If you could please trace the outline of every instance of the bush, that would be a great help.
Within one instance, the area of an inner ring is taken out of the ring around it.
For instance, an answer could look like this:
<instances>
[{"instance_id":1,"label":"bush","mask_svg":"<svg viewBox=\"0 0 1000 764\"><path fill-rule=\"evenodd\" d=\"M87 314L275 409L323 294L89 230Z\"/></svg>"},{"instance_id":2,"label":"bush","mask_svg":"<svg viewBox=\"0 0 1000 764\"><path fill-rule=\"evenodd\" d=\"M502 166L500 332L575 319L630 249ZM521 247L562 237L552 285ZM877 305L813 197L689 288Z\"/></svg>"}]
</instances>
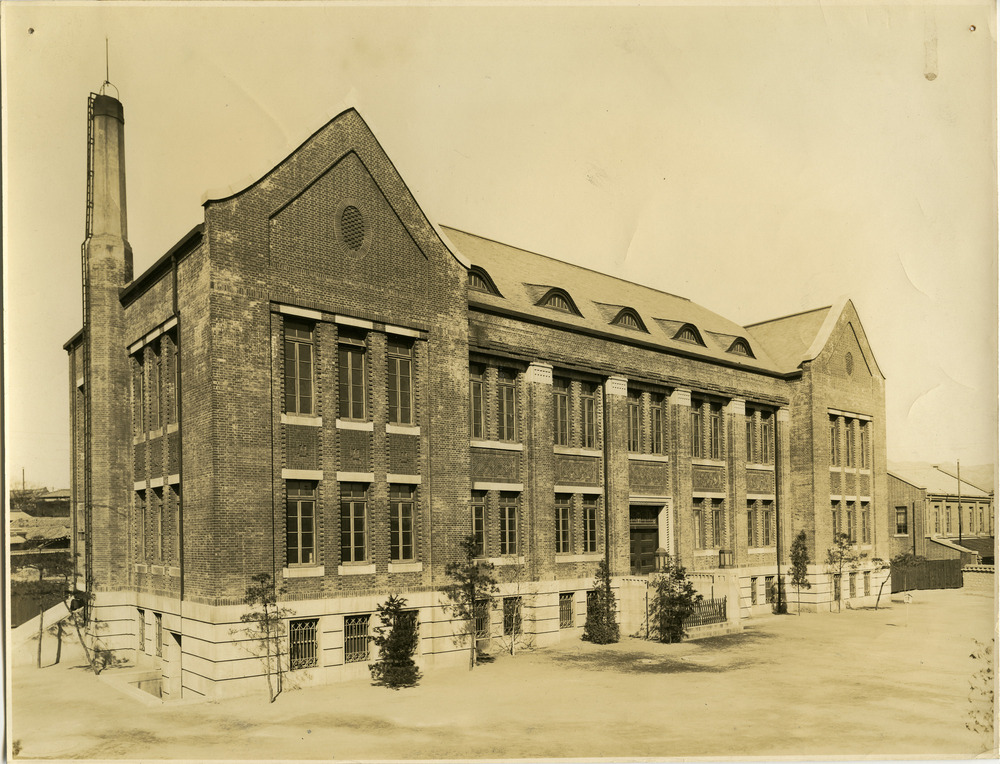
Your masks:
<instances>
[{"instance_id":1,"label":"bush","mask_svg":"<svg viewBox=\"0 0 1000 764\"><path fill-rule=\"evenodd\" d=\"M619 642L620 636L619 626L615 619L616 603L614 594L611 588L611 577L606 561L602 560L598 568L594 583L594 590L592 596L588 598L587 616L584 629L583 638L596 644L606 644Z\"/></svg>"},{"instance_id":2,"label":"bush","mask_svg":"<svg viewBox=\"0 0 1000 764\"><path fill-rule=\"evenodd\" d=\"M420 678L420 672L413 659L418 643L418 623L415 611L405 611L406 599L392 594L383 605L378 606L377 610L381 625L375 628L375 635L372 639L380 651L380 658L368 666L375 684L397 689L416 685Z\"/></svg>"},{"instance_id":3,"label":"bush","mask_svg":"<svg viewBox=\"0 0 1000 764\"><path fill-rule=\"evenodd\" d=\"M686 577L686 569L668 557L666 569L654 579L653 585L654 593L650 603L650 624L659 641L668 643L679 642L687 635L683 622L694 613L696 604L703 599L702 595L696 592L692 584Z\"/></svg>"}]
</instances>

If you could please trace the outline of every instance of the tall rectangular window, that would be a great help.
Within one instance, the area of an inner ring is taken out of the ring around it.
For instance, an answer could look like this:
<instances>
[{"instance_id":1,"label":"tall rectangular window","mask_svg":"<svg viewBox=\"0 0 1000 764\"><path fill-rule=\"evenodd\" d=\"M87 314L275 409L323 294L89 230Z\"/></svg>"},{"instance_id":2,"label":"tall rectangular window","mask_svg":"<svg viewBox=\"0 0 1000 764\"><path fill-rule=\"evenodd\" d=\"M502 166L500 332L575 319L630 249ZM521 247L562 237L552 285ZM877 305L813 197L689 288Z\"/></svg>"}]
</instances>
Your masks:
<instances>
[{"instance_id":1,"label":"tall rectangular window","mask_svg":"<svg viewBox=\"0 0 1000 764\"><path fill-rule=\"evenodd\" d=\"M164 560L164 512L165 514L163 487L152 489L155 506L156 540L156 558L159 562Z\"/></svg>"},{"instance_id":2,"label":"tall rectangular window","mask_svg":"<svg viewBox=\"0 0 1000 764\"><path fill-rule=\"evenodd\" d=\"M484 382L483 368L478 365L470 365L470 434L473 439L481 439L485 437Z\"/></svg>"},{"instance_id":3,"label":"tall rectangular window","mask_svg":"<svg viewBox=\"0 0 1000 764\"><path fill-rule=\"evenodd\" d=\"M591 496L583 496L583 530L584 528L583 551L586 553L597 551L597 530L598 498Z\"/></svg>"},{"instance_id":4,"label":"tall rectangular window","mask_svg":"<svg viewBox=\"0 0 1000 764\"><path fill-rule=\"evenodd\" d=\"M772 502L764 501L762 508L762 514L763 526L762 533L764 545L769 547L775 545L774 532L774 527L773 506Z\"/></svg>"},{"instance_id":5,"label":"tall rectangular window","mask_svg":"<svg viewBox=\"0 0 1000 764\"><path fill-rule=\"evenodd\" d=\"M285 412L291 414L310 415L314 414L314 344L313 325L304 322L286 318L284 322L284 380Z\"/></svg>"},{"instance_id":6,"label":"tall rectangular window","mask_svg":"<svg viewBox=\"0 0 1000 764\"><path fill-rule=\"evenodd\" d=\"M720 404L713 404L709 406L710 427L709 434L710 438L709 449L709 456L713 459L722 459L722 432L723 428L722 419L722 409Z\"/></svg>"},{"instance_id":7,"label":"tall rectangular window","mask_svg":"<svg viewBox=\"0 0 1000 764\"><path fill-rule=\"evenodd\" d=\"M500 555L518 555L518 497L517 493L502 492L499 500L500 518Z\"/></svg>"},{"instance_id":8,"label":"tall rectangular window","mask_svg":"<svg viewBox=\"0 0 1000 764\"><path fill-rule=\"evenodd\" d=\"M387 339L387 357L388 419L389 423L408 425L413 423L412 407L413 344L391 336Z\"/></svg>"},{"instance_id":9,"label":"tall rectangular window","mask_svg":"<svg viewBox=\"0 0 1000 764\"><path fill-rule=\"evenodd\" d=\"M142 350L135 357L133 371L133 392L134 418L136 426L136 432L141 435L146 432L146 421L145 417L146 401L144 363L144 356Z\"/></svg>"},{"instance_id":10,"label":"tall rectangular window","mask_svg":"<svg viewBox=\"0 0 1000 764\"><path fill-rule=\"evenodd\" d=\"M869 428L867 422L862 421L859 423L860 447L860 464L861 468L868 468L870 465Z\"/></svg>"},{"instance_id":11,"label":"tall rectangular window","mask_svg":"<svg viewBox=\"0 0 1000 764\"><path fill-rule=\"evenodd\" d=\"M315 564L315 526L316 484L311 481L289 480L286 484L286 559L288 565L308 565Z\"/></svg>"},{"instance_id":12,"label":"tall rectangular window","mask_svg":"<svg viewBox=\"0 0 1000 764\"><path fill-rule=\"evenodd\" d=\"M753 548L758 546L757 537L755 510L753 502L747 502L747 543L748 547Z\"/></svg>"},{"instance_id":13,"label":"tall rectangular window","mask_svg":"<svg viewBox=\"0 0 1000 764\"><path fill-rule=\"evenodd\" d=\"M758 605L758 577L750 577L750 605Z\"/></svg>"},{"instance_id":14,"label":"tall rectangular window","mask_svg":"<svg viewBox=\"0 0 1000 764\"><path fill-rule=\"evenodd\" d=\"M636 391L629 390L627 396L628 430L628 452L639 452L641 448L641 394Z\"/></svg>"},{"instance_id":15,"label":"tall rectangular window","mask_svg":"<svg viewBox=\"0 0 1000 764\"><path fill-rule=\"evenodd\" d=\"M745 439L746 461L749 463L755 463L756 456L755 449L754 413L748 411L745 416Z\"/></svg>"},{"instance_id":16,"label":"tall rectangular window","mask_svg":"<svg viewBox=\"0 0 1000 764\"><path fill-rule=\"evenodd\" d=\"M845 436L846 466L851 467L855 467L855 424L853 420L845 420Z\"/></svg>"},{"instance_id":17,"label":"tall rectangular window","mask_svg":"<svg viewBox=\"0 0 1000 764\"><path fill-rule=\"evenodd\" d=\"M177 335L170 335L171 339L171 363L172 393L170 397L169 416L170 423L175 424L179 421L179 398L181 389L180 382L180 358Z\"/></svg>"},{"instance_id":18,"label":"tall rectangular window","mask_svg":"<svg viewBox=\"0 0 1000 764\"><path fill-rule=\"evenodd\" d=\"M291 670L313 667L318 666L318 648L317 635L318 619L290 620L289 627L289 666Z\"/></svg>"},{"instance_id":19,"label":"tall rectangular window","mask_svg":"<svg viewBox=\"0 0 1000 764\"><path fill-rule=\"evenodd\" d=\"M699 458L703 456L703 413L702 404L696 401L692 401L691 408L691 457Z\"/></svg>"},{"instance_id":20,"label":"tall rectangular window","mask_svg":"<svg viewBox=\"0 0 1000 764\"><path fill-rule=\"evenodd\" d=\"M140 561L145 562L146 558L146 500L144 491L139 490L135 494L136 527L137 543L137 556Z\"/></svg>"},{"instance_id":21,"label":"tall rectangular window","mask_svg":"<svg viewBox=\"0 0 1000 764\"><path fill-rule=\"evenodd\" d=\"M474 604L475 636L476 640L490 639L490 604L489 600L477 600Z\"/></svg>"},{"instance_id":22,"label":"tall rectangular window","mask_svg":"<svg viewBox=\"0 0 1000 764\"><path fill-rule=\"evenodd\" d=\"M664 413L665 397L661 394L652 394L651 399L651 451L655 454L664 454L666 450L665 448L664 425Z\"/></svg>"},{"instance_id":23,"label":"tall rectangular window","mask_svg":"<svg viewBox=\"0 0 1000 764\"><path fill-rule=\"evenodd\" d=\"M776 601L777 593L775 582L776 577L772 575L767 575L764 580L765 592L765 599L767 604L772 604Z\"/></svg>"},{"instance_id":24,"label":"tall rectangular window","mask_svg":"<svg viewBox=\"0 0 1000 764\"><path fill-rule=\"evenodd\" d=\"M906 535L908 531L907 526L907 522L908 510L906 506L898 506L895 508L896 522L896 535Z\"/></svg>"},{"instance_id":25,"label":"tall rectangular window","mask_svg":"<svg viewBox=\"0 0 1000 764\"><path fill-rule=\"evenodd\" d=\"M945 524L946 528L945 531L948 535L952 533L952 516L951 509L950 505L946 505L944 513L945 515Z\"/></svg>"},{"instance_id":26,"label":"tall rectangular window","mask_svg":"<svg viewBox=\"0 0 1000 764\"><path fill-rule=\"evenodd\" d=\"M862 503L861 516L861 537L862 543L867 544L871 542L871 529L869 507L868 503Z\"/></svg>"},{"instance_id":27,"label":"tall rectangular window","mask_svg":"<svg viewBox=\"0 0 1000 764\"><path fill-rule=\"evenodd\" d=\"M338 349L338 414L341 419L362 420L367 419L367 386L366 347L364 337L341 332Z\"/></svg>"},{"instance_id":28,"label":"tall rectangular window","mask_svg":"<svg viewBox=\"0 0 1000 764\"><path fill-rule=\"evenodd\" d=\"M695 499L693 508L694 536L695 547L699 549L706 549L706 534L703 499Z\"/></svg>"},{"instance_id":29,"label":"tall rectangular window","mask_svg":"<svg viewBox=\"0 0 1000 764\"><path fill-rule=\"evenodd\" d=\"M570 445L570 381L562 378L553 378L553 412L554 444L562 446Z\"/></svg>"},{"instance_id":30,"label":"tall rectangular window","mask_svg":"<svg viewBox=\"0 0 1000 764\"><path fill-rule=\"evenodd\" d=\"M180 485L174 485L171 490L173 503L172 554L174 561L179 565L181 556L180 552L182 515L182 497Z\"/></svg>"},{"instance_id":31,"label":"tall rectangular window","mask_svg":"<svg viewBox=\"0 0 1000 764\"><path fill-rule=\"evenodd\" d=\"M473 491L471 505L472 534L475 544L475 557L486 557L486 492L482 491Z\"/></svg>"},{"instance_id":32,"label":"tall rectangular window","mask_svg":"<svg viewBox=\"0 0 1000 764\"><path fill-rule=\"evenodd\" d=\"M574 592L560 593L559 598L559 612L560 628L573 628L574 624Z\"/></svg>"},{"instance_id":33,"label":"tall rectangular window","mask_svg":"<svg viewBox=\"0 0 1000 764\"><path fill-rule=\"evenodd\" d=\"M502 369L498 373L498 397L499 441L517 441L516 418L516 372Z\"/></svg>"},{"instance_id":34,"label":"tall rectangular window","mask_svg":"<svg viewBox=\"0 0 1000 764\"><path fill-rule=\"evenodd\" d=\"M341 498L340 527L341 545L341 561L345 563L356 562L362 562L366 560L366 525L367 503L367 484L361 483L340 483Z\"/></svg>"},{"instance_id":35,"label":"tall rectangular window","mask_svg":"<svg viewBox=\"0 0 1000 764\"><path fill-rule=\"evenodd\" d=\"M370 645L369 630L370 614L366 614L345 616L344 623L345 663L364 662L369 659L369 649Z\"/></svg>"},{"instance_id":36,"label":"tall rectangular window","mask_svg":"<svg viewBox=\"0 0 1000 764\"><path fill-rule=\"evenodd\" d=\"M871 575L870 571L863 571L863 590L864 596L869 596L871 593Z\"/></svg>"},{"instance_id":37,"label":"tall rectangular window","mask_svg":"<svg viewBox=\"0 0 1000 764\"><path fill-rule=\"evenodd\" d=\"M587 448L596 448L596 385L584 381L581 385L582 427L582 447Z\"/></svg>"},{"instance_id":38,"label":"tall rectangular window","mask_svg":"<svg viewBox=\"0 0 1000 764\"><path fill-rule=\"evenodd\" d=\"M839 423L837 417L831 415L830 422L830 431L831 465L836 466L840 466L839 431Z\"/></svg>"},{"instance_id":39,"label":"tall rectangular window","mask_svg":"<svg viewBox=\"0 0 1000 764\"><path fill-rule=\"evenodd\" d=\"M934 514L934 530L935 534L941 534L940 509L935 505Z\"/></svg>"},{"instance_id":40,"label":"tall rectangular window","mask_svg":"<svg viewBox=\"0 0 1000 764\"><path fill-rule=\"evenodd\" d=\"M503 621L504 635L509 636L521 635L522 631L522 602L520 596L503 598Z\"/></svg>"},{"instance_id":41,"label":"tall rectangular window","mask_svg":"<svg viewBox=\"0 0 1000 764\"><path fill-rule=\"evenodd\" d=\"M766 464L773 464L775 451L774 439L774 418L772 413L768 412L761 413L761 463Z\"/></svg>"},{"instance_id":42,"label":"tall rectangular window","mask_svg":"<svg viewBox=\"0 0 1000 764\"><path fill-rule=\"evenodd\" d=\"M832 530L834 541L835 541L840 532L839 511L839 506L835 504L831 508L832 526Z\"/></svg>"},{"instance_id":43,"label":"tall rectangular window","mask_svg":"<svg viewBox=\"0 0 1000 764\"><path fill-rule=\"evenodd\" d=\"M565 554L571 552L571 494L556 494L555 501L555 539L556 553Z\"/></svg>"},{"instance_id":44,"label":"tall rectangular window","mask_svg":"<svg viewBox=\"0 0 1000 764\"><path fill-rule=\"evenodd\" d=\"M162 362L159 341L151 347L150 362L148 366L150 376L148 385L149 397L149 417L151 430L158 430L161 426L162 377Z\"/></svg>"},{"instance_id":45,"label":"tall rectangular window","mask_svg":"<svg viewBox=\"0 0 1000 764\"><path fill-rule=\"evenodd\" d=\"M725 537L724 530L724 514L722 506L722 501L713 499L711 503L712 509L712 537L713 547L719 548L723 546Z\"/></svg>"},{"instance_id":46,"label":"tall rectangular window","mask_svg":"<svg viewBox=\"0 0 1000 764\"><path fill-rule=\"evenodd\" d=\"M415 559L414 550L414 487L410 485L401 485L393 484L389 486L390 510L390 561L411 561Z\"/></svg>"},{"instance_id":47,"label":"tall rectangular window","mask_svg":"<svg viewBox=\"0 0 1000 764\"><path fill-rule=\"evenodd\" d=\"M856 530L855 507L854 502L849 502L847 506L846 517L846 533L850 542L855 544L856 540Z\"/></svg>"}]
</instances>

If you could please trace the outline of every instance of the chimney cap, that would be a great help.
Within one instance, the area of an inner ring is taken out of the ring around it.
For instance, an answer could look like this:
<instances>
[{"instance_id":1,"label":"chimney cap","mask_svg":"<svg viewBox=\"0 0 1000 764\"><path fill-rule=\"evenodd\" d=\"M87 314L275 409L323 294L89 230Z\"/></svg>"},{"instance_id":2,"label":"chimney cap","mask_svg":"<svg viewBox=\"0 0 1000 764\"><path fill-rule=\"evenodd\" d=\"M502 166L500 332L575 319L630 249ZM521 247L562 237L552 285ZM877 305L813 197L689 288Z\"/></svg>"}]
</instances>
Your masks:
<instances>
[{"instance_id":1,"label":"chimney cap","mask_svg":"<svg viewBox=\"0 0 1000 764\"><path fill-rule=\"evenodd\" d=\"M93 97L93 117L108 116L114 118L123 123L124 123L123 107L120 101L113 97L101 94L95 94Z\"/></svg>"}]
</instances>

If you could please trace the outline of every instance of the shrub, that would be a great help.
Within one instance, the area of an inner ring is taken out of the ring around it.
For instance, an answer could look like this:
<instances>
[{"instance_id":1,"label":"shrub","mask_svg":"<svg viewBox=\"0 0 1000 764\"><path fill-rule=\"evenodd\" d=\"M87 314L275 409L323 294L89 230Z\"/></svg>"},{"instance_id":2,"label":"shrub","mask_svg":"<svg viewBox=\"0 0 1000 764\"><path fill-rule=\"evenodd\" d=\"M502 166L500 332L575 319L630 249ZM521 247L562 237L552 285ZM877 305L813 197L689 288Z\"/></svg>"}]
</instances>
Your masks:
<instances>
[{"instance_id":1,"label":"shrub","mask_svg":"<svg viewBox=\"0 0 1000 764\"><path fill-rule=\"evenodd\" d=\"M420 678L420 672L412 658L418 646L418 623L415 611L405 611L406 599L400 596L390 595L384 604L378 606L377 611L381 624L375 628L375 636L371 639L380 650L380 658L368 666L375 684L395 689L416 685Z\"/></svg>"},{"instance_id":2,"label":"shrub","mask_svg":"<svg viewBox=\"0 0 1000 764\"><path fill-rule=\"evenodd\" d=\"M686 569L668 557L666 569L654 579L653 586L654 592L650 605L650 623L659 641L670 643L681 640L687 635L683 622L694 613L696 605L703 599L702 595L696 592L692 584L686 577Z\"/></svg>"},{"instance_id":3,"label":"shrub","mask_svg":"<svg viewBox=\"0 0 1000 764\"><path fill-rule=\"evenodd\" d=\"M616 603L614 594L611 588L611 577L606 561L602 560L598 568L594 583L594 592L588 599L587 615L584 629L583 638L596 644L606 644L619 642L620 636L619 626L615 619Z\"/></svg>"}]
</instances>

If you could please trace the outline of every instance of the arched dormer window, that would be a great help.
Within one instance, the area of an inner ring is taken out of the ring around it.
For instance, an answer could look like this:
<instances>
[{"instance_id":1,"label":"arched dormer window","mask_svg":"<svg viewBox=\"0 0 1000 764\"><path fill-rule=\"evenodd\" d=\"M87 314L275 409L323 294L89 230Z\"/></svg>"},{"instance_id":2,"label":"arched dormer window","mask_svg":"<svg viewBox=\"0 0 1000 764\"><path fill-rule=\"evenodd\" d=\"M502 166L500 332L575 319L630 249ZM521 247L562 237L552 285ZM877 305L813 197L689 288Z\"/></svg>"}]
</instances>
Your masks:
<instances>
[{"instance_id":1,"label":"arched dormer window","mask_svg":"<svg viewBox=\"0 0 1000 764\"><path fill-rule=\"evenodd\" d=\"M552 288L538 301L537 305L560 311L580 315L580 313L569 294L563 290L556 288Z\"/></svg>"},{"instance_id":2,"label":"arched dormer window","mask_svg":"<svg viewBox=\"0 0 1000 764\"><path fill-rule=\"evenodd\" d=\"M621 310L611 323L615 325L639 331L648 332L642 320L634 310L626 307Z\"/></svg>"},{"instance_id":3,"label":"arched dormer window","mask_svg":"<svg viewBox=\"0 0 1000 764\"><path fill-rule=\"evenodd\" d=\"M755 357L747 341L742 338L736 338L732 343L726 352L745 356L751 358L755 358Z\"/></svg>"},{"instance_id":4,"label":"arched dormer window","mask_svg":"<svg viewBox=\"0 0 1000 764\"><path fill-rule=\"evenodd\" d=\"M491 278L485 270L476 266L472 266L468 273L468 285L470 289L502 297Z\"/></svg>"},{"instance_id":5,"label":"arched dormer window","mask_svg":"<svg viewBox=\"0 0 1000 764\"><path fill-rule=\"evenodd\" d=\"M691 324L684 324L675 335L674 339L678 341L705 346L705 344L696 328Z\"/></svg>"}]
</instances>

